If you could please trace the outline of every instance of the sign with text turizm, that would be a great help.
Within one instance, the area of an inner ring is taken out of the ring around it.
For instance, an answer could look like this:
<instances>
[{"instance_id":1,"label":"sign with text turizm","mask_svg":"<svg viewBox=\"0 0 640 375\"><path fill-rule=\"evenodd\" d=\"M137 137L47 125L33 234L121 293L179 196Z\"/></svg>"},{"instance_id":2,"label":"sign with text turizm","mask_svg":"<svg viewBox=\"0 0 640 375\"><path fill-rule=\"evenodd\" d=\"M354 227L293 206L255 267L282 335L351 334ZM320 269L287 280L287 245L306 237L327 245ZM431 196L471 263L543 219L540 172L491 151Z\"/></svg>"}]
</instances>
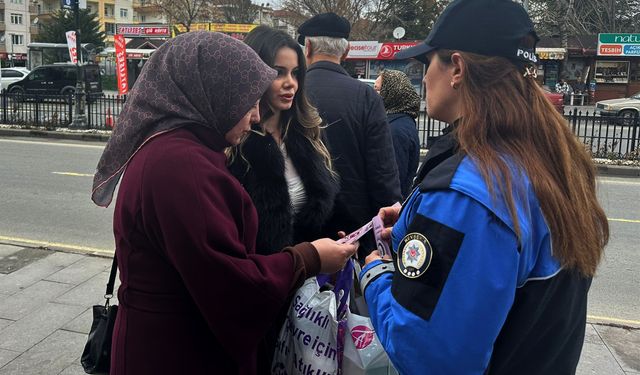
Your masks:
<instances>
[{"instance_id":1,"label":"sign with text turizm","mask_svg":"<svg viewBox=\"0 0 640 375\"><path fill-rule=\"evenodd\" d=\"M598 35L598 45L597 56L636 56L640 57L640 34L626 33L615 34L611 33L602 33Z\"/></svg>"}]
</instances>

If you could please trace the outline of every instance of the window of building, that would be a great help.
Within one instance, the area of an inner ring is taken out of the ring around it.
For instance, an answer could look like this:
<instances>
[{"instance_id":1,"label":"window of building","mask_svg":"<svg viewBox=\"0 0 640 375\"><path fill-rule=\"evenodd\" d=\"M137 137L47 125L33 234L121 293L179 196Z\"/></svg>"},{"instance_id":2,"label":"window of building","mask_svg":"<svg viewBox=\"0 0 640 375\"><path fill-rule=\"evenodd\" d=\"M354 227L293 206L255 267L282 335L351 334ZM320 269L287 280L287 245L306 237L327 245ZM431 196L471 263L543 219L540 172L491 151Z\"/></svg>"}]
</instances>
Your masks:
<instances>
[{"instance_id":1,"label":"window of building","mask_svg":"<svg viewBox=\"0 0 640 375\"><path fill-rule=\"evenodd\" d=\"M628 83L628 80L630 64L629 61L596 61L595 70L595 79L597 83Z\"/></svg>"},{"instance_id":2,"label":"window of building","mask_svg":"<svg viewBox=\"0 0 640 375\"><path fill-rule=\"evenodd\" d=\"M110 17L110 18L114 17L114 8L110 6L105 5L104 9L105 17Z\"/></svg>"},{"instance_id":3,"label":"window of building","mask_svg":"<svg viewBox=\"0 0 640 375\"><path fill-rule=\"evenodd\" d=\"M22 14L12 13L11 14L11 24L15 24L20 25L23 23L23 18Z\"/></svg>"},{"instance_id":4,"label":"window of building","mask_svg":"<svg viewBox=\"0 0 640 375\"><path fill-rule=\"evenodd\" d=\"M25 0L10 0L10 3L17 4L23 4L23 1Z\"/></svg>"},{"instance_id":5,"label":"window of building","mask_svg":"<svg viewBox=\"0 0 640 375\"><path fill-rule=\"evenodd\" d=\"M640 82L640 61L636 61L631 64L630 70L629 79L631 81L633 81Z\"/></svg>"},{"instance_id":6,"label":"window of building","mask_svg":"<svg viewBox=\"0 0 640 375\"><path fill-rule=\"evenodd\" d=\"M105 23L105 33L108 35L114 35L115 33L115 24L113 23Z\"/></svg>"},{"instance_id":7,"label":"window of building","mask_svg":"<svg viewBox=\"0 0 640 375\"><path fill-rule=\"evenodd\" d=\"M23 45L24 43L24 36L19 34L11 34L12 42L13 45Z\"/></svg>"},{"instance_id":8,"label":"window of building","mask_svg":"<svg viewBox=\"0 0 640 375\"><path fill-rule=\"evenodd\" d=\"M146 21L146 17L147 16L143 15L138 16L140 17L140 21L141 23L145 23Z\"/></svg>"},{"instance_id":9,"label":"window of building","mask_svg":"<svg viewBox=\"0 0 640 375\"><path fill-rule=\"evenodd\" d=\"M120 8L120 17L123 18L127 18L128 16L128 9L124 8Z\"/></svg>"}]
</instances>

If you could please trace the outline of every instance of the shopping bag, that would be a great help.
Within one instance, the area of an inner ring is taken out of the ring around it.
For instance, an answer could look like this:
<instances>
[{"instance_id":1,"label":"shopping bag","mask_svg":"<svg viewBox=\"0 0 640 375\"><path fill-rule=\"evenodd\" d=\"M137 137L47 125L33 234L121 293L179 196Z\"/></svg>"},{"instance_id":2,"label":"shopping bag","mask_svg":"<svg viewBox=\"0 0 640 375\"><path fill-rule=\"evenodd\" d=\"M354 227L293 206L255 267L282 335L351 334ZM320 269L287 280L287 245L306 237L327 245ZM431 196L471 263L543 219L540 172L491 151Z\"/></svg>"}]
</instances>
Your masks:
<instances>
[{"instance_id":1,"label":"shopping bag","mask_svg":"<svg viewBox=\"0 0 640 375\"><path fill-rule=\"evenodd\" d=\"M368 308L361 290L357 276L361 270L360 265L354 261L353 268L356 275L350 293L350 309L345 320L346 324L342 365L342 375L397 375L398 373L392 365L376 334L368 314Z\"/></svg>"},{"instance_id":2,"label":"shopping bag","mask_svg":"<svg viewBox=\"0 0 640 375\"><path fill-rule=\"evenodd\" d=\"M344 348L342 364L342 374L347 375L385 375L398 374L392 365L374 330L369 318L352 313L348 313L346 321L347 330L344 341Z\"/></svg>"},{"instance_id":3,"label":"shopping bag","mask_svg":"<svg viewBox=\"0 0 640 375\"><path fill-rule=\"evenodd\" d=\"M353 279L353 268L339 272L336 276L335 285L330 285L328 276L307 279L303 285L295 293L284 324L280 331L279 337L277 341L271 371L273 375L318 374L335 375L339 374L342 351L342 343L339 337L339 321L346 316L349 289Z\"/></svg>"}]
</instances>

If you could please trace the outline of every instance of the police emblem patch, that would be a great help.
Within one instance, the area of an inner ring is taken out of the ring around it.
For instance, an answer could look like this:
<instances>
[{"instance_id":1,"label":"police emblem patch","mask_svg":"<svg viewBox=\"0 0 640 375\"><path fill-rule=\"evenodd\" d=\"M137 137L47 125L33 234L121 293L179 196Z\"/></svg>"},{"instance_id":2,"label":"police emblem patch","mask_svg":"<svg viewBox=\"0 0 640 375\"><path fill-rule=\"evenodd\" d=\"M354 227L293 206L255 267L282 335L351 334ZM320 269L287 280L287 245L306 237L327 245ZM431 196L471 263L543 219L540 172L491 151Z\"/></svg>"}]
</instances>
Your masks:
<instances>
[{"instance_id":1,"label":"police emblem patch","mask_svg":"<svg viewBox=\"0 0 640 375\"><path fill-rule=\"evenodd\" d=\"M397 257L398 268L403 275L409 278L416 278L422 275L429 268L433 254L433 250L427 238L423 235L419 233L408 233L402 240L399 245L400 250Z\"/></svg>"}]
</instances>

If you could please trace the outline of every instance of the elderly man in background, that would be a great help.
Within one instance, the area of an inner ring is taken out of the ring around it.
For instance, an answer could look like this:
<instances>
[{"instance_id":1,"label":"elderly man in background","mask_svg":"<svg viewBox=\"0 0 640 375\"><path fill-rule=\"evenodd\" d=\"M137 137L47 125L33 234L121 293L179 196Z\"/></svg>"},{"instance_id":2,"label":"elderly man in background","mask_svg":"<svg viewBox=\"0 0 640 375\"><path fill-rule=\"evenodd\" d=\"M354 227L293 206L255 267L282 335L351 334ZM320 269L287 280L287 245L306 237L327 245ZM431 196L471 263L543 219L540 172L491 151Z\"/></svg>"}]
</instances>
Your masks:
<instances>
[{"instance_id":1,"label":"elderly man in background","mask_svg":"<svg viewBox=\"0 0 640 375\"><path fill-rule=\"evenodd\" d=\"M333 217L326 228L329 235L334 235L338 230L353 231L371 219L381 207L389 206L401 199L399 178L389 126L381 97L368 85L351 77L339 63L348 56L350 25L348 20L333 13L324 13L312 17L299 27L299 43L304 45L308 68L306 77L307 93L327 125L325 133L327 145L341 180L341 189L335 202ZM376 247L371 234L360 240L360 260Z\"/></svg>"}]
</instances>

